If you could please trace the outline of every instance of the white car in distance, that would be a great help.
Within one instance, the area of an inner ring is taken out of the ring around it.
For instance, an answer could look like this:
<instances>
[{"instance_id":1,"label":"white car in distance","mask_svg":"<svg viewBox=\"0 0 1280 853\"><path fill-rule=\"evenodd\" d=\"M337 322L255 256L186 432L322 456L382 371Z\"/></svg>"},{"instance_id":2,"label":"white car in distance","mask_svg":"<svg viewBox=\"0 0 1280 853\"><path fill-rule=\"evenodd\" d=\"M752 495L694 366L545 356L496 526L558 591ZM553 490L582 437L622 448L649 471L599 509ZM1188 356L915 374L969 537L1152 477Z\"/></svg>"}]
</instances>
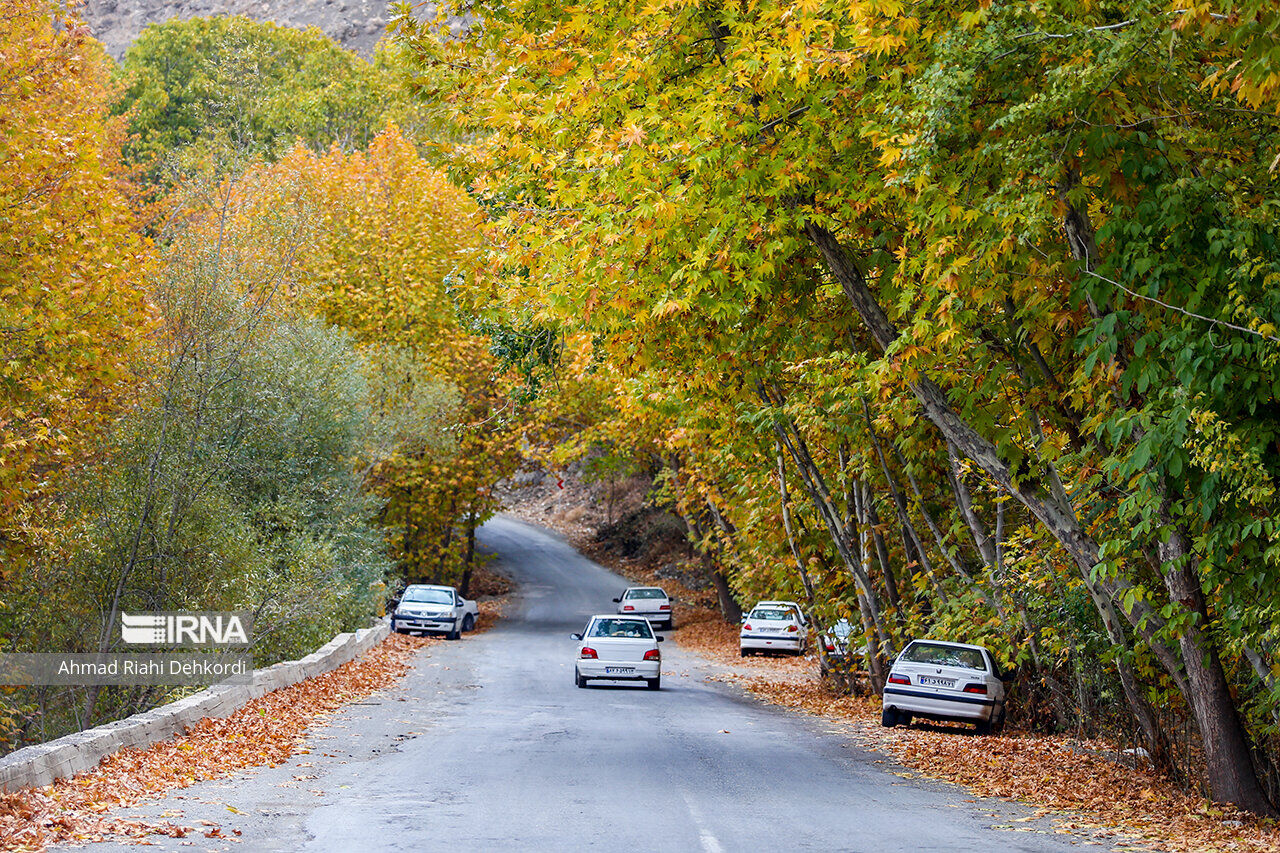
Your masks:
<instances>
[{"instance_id":1,"label":"white car in distance","mask_svg":"<svg viewBox=\"0 0 1280 853\"><path fill-rule=\"evenodd\" d=\"M415 631L426 633L444 633L449 640L459 639L462 633L473 629L478 617L478 608L476 602L462 598L453 586L414 584L406 587L391 617L392 630L401 634Z\"/></svg>"},{"instance_id":2,"label":"white car in distance","mask_svg":"<svg viewBox=\"0 0 1280 853\"><path fill-rule=\"evenodd\" d=\"M740 631L740 655L745 657L753 653L776 652L788 652L795 655L803 654L807 646L807 628L802 621L798 609L793 605L777 602L760 602L743 619Z\"/></svg>"},{"instance_id":3,"label":"white car in distance","mask_svg":"<svg viewBox=\"0 0 1280 853\"><path fill-rule=\"evenodd\" d=\"M630 587L619 597L612 600L618 604L618 614L640 616L669 629L673 627L672 603L666 592L658 587Z\"/></svg>"},{"instance_id":4,"label":"white car in distance","mask_svg":"<svg viewBox=\"0 0 1280 853\"><path fill-rule=\"evenodd\" d=\"M644 681L649 690L660 689L661 654L658 645L664 638L655 635L649 622L641 617L609 615L592 616L583 631L570 635L579 642L575 670L575 685L580 688L586 687L589 679Z\"/></svg>"},{"instance_id":5,"label":"white car in distance","mask_svg":"<svg viewBox=\"0 0 1280 853\"><path fill-rule=\"evenodd\" d=\"M909 725L913 716L936 720L974 722L979 734L988 734L1001 728L1005 718L1005 691L1003 681L994 658L986 648L968 644L918 639L911 642L899 655L891 667L882 698L882 726Z\"/></svg>"}]
</instances>

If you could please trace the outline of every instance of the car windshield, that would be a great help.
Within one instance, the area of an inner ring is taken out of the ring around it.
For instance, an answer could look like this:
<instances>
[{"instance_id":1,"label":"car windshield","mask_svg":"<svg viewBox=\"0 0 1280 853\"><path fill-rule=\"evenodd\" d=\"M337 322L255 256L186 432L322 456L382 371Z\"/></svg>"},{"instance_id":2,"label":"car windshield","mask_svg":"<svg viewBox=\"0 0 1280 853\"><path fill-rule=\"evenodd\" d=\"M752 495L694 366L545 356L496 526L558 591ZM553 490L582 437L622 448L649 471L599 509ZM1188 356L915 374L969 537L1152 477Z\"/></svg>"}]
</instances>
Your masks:
<instances>
[{"instance_id":1,"label":"car windshield","mask_svg":"<svg viewBox=\"0 0 1280 853\"><path fill-rule=\"evenodd\" d=\"M935 643L921 642L913 642L903 653L901 659L906 662L943 666L962 667L982 671L987 669L983 656L980 650Z\"/></svg>"},{"instance_id":2,"label":"car windshield","mask_svg":"<svg viewBox=\"0 0 1280 853\"><path fill-rule=\"evenodd\" d=\"M666 594L662 589L656 588L640 588L629 590L624 597L631 599L659 599L666 598Z\"/></svg>"},{"instance_id":3,"label":"car windshield","mask_svg":"<svg viewBox=\"0 0 1280 853\"><path fill-rule=\"evenodd\" d=\"M451 605L454 603L453 593L447 590L426 588L411 588L406 590L402 598L402 602L411 603L425 603Z\"/></svg>"},{"instance_id":4,"label":"car windshield","mask_svg":"<svg viewBox=\"0 0 1280 853\"><path fill-rule=\"evenodd\" d=\"M790 621L794 618L792 611L786 609L772 608L756 608L751 613L749 618L758 620L771 621Z\"/></svg>"},{"instance_id":5,"label":"car windshield","mask_svg":"<svg viewBox=\"0 0 1280 853\"><path fill-rule=\"evenodd\" d=\"M631 619L601 619L596 621L588 636L595 638L620 638L653 639L653 634L648 624L645 620Z\"/></svg>"}]
</instances>

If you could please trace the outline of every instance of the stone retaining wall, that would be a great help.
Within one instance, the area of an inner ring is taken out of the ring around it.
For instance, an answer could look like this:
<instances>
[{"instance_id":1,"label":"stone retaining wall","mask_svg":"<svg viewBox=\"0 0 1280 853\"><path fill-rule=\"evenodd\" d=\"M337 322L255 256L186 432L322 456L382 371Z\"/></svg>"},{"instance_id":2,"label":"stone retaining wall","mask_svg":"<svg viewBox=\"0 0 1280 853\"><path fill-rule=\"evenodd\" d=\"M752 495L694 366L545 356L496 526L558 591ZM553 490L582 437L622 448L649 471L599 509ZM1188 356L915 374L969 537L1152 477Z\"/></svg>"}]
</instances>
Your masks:
<instances>
[{"instance_id":1,"label":"stone retaining wall","mask_svg":"<svg viewBox=\"0 0 1280 853\"><path fill-rule=\"evenodd\" d=\"M0 791L10 792L25 788L42 786L97 766L103 757L126 747L144 747L182 733L203 719L226 717L255 698L329 671L363 654L389 635L389 625L385 620L375 627L337 635L323 646L300 660L284 662L254 671L252 683L247 685L216 685L161 707L47 742L20 749L0 759Z\"/></svg>"}]
</instances>

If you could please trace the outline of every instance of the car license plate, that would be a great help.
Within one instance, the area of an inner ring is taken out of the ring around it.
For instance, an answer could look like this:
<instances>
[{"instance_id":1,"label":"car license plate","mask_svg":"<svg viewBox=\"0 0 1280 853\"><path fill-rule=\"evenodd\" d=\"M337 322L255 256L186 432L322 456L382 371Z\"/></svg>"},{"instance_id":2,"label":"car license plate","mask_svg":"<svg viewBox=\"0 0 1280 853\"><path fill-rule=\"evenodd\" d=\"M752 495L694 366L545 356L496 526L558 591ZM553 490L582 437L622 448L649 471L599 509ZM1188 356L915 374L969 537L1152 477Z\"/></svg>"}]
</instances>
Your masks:
<instances>
[{"instance_id":1,"label":"car license plate","mask_svg":"<svg viewBox=\"0 0 1280 853\"><path fill-rule=\"evenodd\" d=\"M947 687L953 687L955 684L955 679L943 678L923 675L918 678L921 685Z\"/></svg>"},{"instance_id":2,"label":"car license plate","mask_svg":"<svg viewBox=\"0 0 1280 853\"><path fill-rule=\"evenodd\" d=\"M632 674L636 671L634 667L606 667L605 670L607 674Z\"/></svg>"}]
</instances>

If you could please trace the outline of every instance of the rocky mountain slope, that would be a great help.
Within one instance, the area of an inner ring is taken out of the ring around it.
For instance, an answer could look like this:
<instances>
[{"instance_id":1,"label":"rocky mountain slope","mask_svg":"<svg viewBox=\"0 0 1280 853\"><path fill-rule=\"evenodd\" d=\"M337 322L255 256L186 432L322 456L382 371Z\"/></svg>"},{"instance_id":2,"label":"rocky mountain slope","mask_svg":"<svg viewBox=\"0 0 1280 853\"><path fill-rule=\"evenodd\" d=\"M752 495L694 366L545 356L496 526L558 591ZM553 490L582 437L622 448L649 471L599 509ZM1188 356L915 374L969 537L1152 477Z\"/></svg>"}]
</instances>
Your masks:
<instances>
[{"instance_id":1,"label":"rocky mountain slope","mask_svg":"<svg viewBox=\"0 0 1280 853\"><path fill-rule=\"evenodd\" d=\"M389 16L387 0L88 0L81 13L96 38L102 41L111 55L118 60L146 25L173 19L221 15L243 15L255 19L298 28L317 27L345 47L367 57L371 56L376 45L385 35ZM424 19L434 18L437 11L436 3L426 2L417 7L417 14Z\"/></svg>"}]
</instances>

